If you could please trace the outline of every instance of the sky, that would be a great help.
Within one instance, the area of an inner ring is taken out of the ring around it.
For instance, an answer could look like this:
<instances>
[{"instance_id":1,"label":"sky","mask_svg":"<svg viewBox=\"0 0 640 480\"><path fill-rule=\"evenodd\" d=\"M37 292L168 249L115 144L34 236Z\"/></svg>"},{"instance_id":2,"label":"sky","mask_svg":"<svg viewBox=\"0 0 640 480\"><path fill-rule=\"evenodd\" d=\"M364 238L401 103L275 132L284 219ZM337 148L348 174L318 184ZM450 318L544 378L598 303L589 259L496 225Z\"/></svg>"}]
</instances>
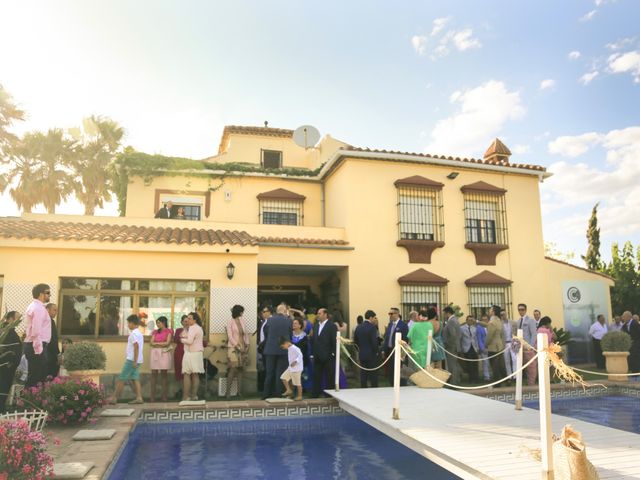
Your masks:
<instances>
[{"instance_id":1,"label":"sky","mask_svg":"<svg viewBox=\"0 0 640 480\"><path fill-rule=\"evenodd\" d=\"M543 165L554 175L541 185L544 238L562 252L575 252L577 258L586 251L586 227L592 207L598 202L603 256L608 259L612 242L640 244L640 2L635 0L441 1L279 1L111 0L107 3L81 0L3 1L0 11L0 82L29 116L15 132L79 126L83 118L93 114L111 117L126 129L125 144L144 152L199 158L215 155L224 125L262 125L266 119L271 127L294 128L305 123L355 146L480 158L496 136L512 150L511 162ZM20 214L6 193L0 197L0 208L4 215ZM83 208L74 199L57 208L58 213L83 213ZM97 214L118 215L114 201Z\"/></svg>"}]
</instances>

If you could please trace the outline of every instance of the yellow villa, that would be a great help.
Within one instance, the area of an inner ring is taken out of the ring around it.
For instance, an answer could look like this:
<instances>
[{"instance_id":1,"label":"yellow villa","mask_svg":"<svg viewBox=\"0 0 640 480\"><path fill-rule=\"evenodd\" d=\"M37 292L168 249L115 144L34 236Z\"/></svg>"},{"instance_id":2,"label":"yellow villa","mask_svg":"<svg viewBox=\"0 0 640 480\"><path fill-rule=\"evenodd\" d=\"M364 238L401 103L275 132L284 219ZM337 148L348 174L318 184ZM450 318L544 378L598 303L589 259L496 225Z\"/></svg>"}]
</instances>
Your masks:
<instances>
[{"instance_id":1,"label":"yellow villa","mask_svg":"<svg viewBox=\"0 0 640 480\"><path fill-rule=\"evenodd\" d=\"M132 167L122 176L121 217L98 217L26 214L19 218L0 218L0 280L2 311L25 311L33 284L47 282L61 310L57 322L60 337L97 340L107 350L107 374L121 370L127 328L124 319L131 313L145 312L151 318L165 314L176 327L182 315L196 309L203 314L212 343L223 346L225 326L233 304L243 304L250 331L256 331L254 317L260 303L285 301L308 306L326 306L342 315L353 330L356 316L371 308L378 313L383 328L388 307L398 306L404 314L421 306L456 304L466 313L480 315L492 304L499 304L513 316L520 301L552 318L555 325L582 332L599 312L610 318L609 278L544 256L539 184L550 175L543 167L513 163L509 149L497 138L480 159L357 148L326 135L316 145L300 146L291 130L263 127L226 126L216 155L208 159ZM170 201L173 217L179 213L185 218L153 218ZM580 358L587 348L586 337L574 356Z\"/></svg>"}]
</instances>

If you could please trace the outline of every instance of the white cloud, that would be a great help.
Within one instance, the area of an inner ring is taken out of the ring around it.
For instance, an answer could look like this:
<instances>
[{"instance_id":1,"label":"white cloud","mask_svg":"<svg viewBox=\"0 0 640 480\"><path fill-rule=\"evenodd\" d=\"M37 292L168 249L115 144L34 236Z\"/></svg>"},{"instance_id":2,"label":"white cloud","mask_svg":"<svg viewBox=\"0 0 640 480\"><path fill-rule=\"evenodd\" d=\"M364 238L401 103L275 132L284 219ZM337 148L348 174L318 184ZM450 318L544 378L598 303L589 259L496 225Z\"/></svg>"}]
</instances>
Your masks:
<instances>
[{"instance_id":1,"label":"white cloud","mask_svg":"<svg viewBox=\"0 0 640 480\"><path fill-rule=\"evenodd\" d=\"M583 75L579 80L583 85L587 85L597 77L599 73L598 71L593 71Z\"/></svg>"},{"instance_id":2,"label":"white cloud","mask_svg":"<svg viewBox=\"0 0 640 480\"><path fill-rule=\"evenodd\" d=\"M574 139L574 143L584 145L586 140L587 146L581 154L587 153L591 147L597 146L604 149L606 162L601 162L590 164L584 160L576 162L562 161L552 164L548 170L555 174L543 184L543 193L549 196L547 203L557 209L567 208L571 215L557 222L567 233L577 233L584 234L590 209L596 202L600 202L599 223L603 231L610 236L621 236L637 233L640 229L640 217L637 213L640 209L640 186L637 181L640 176L640 164L637 160L640 156L640 126L633 126L620 130L613 130L606 133L591 132L574 137L558 137L565 143L571 143L570 139Z\"/></svg>"},{"instance_id":3,"label":"white cloud","mask_svg":"<svg viewBox=\"0 0 640 480\"><path fill-rule=\"evenodd\" d=\"M531 146L527 145L518 144L511 148L512 153L515 154L520 155L524 154L531 153Z\"/></svg>"},{"instance_id":4,"label":"white cloud","mask_svg":"<svg viewBox=\"0 0 640 480\"><path fill-rule=\"evenodd\" d=\"M581 56L581 52L577 51L572 51L568 54L568 58L571 60L576 60L580 58Z\"/></svg>"},{"instance_id":5,"label":"white cloud","mask_svg":"<svg viewBox=\"0 0 640 480\"><path fill-rule=\"evenodd\" d=\"M474 48L480 48L482 45L478 39L473 37L473 32L471 28L469 28L456 32L453 36L453 43L459 51L463 51Z\"/></svg>"},{"instance_id":6,"label":"white cloud","mask_svg":"<svg viewBox=\"0 0 640 480\"><path fill-rule=\"evenodd\" d=\"M423 56L429 53L428 45L432 43L430 58L434 61L447 56L454 50L462 52L472 49L480 48L482 45L479 39L473 36L473 28L455 29L446 29L452 18L450 17L442 17L434 20L431 32L429 36L424 34L411 36L411 44L418 55Z\"/></svg>"},{"instance_id":7,"label":"white cloud","mask_svg":"<svg viewBox=\"0 0 640 480\"><path fill-rule=\"evenodd\" d=\"M580 18L579 20L585 22L592 20L595 15L598 12L595 9L590 11L581 17Z\"/></svg>"},{"instance_id":8,"label":"white cloud","mask_svg":"<svg viewBox=\"0 0 640 480\"><path fill-rule=\"evenodd\" d=\"M420 35L414 35L411 39L412 46L418 55L425 55L427 51L427 46L428 40L426 36Z\"/></svg>"},{"instance_id":9,"label":"white cloud","mask_svg":"<svg viewBox=\"0 0 640 480\"><path fill-rule=\"evenodd\" d=\"M432 141L424 150L436 154L450 154L470 156L477 156L482 153L492 140L502 129L507 121L520 119L525 113L525 109L522 105L519 91L508 91L504 83L500 81L491 80L475 88L454 92L450 97L450 102L458 106L458 111L450 117L439 120L431 133Z\"/></svg>"},{"instance_id":10,"label":"white cloud","mask_svg":"<svg viewBox=\"0 0 640 480\"><path fill-rule=\"evenodd\" d=\"M630 73L633 77L635 83L640 83L640 51L632 51L622 54L617 53L612 55L608 58L608 66L611 72L616 73Z\"/></svg>"},{"instance_id":11,"label":"white cloud","mask_svg":"<svg viewBox=\"0 0 640 480\"><path fill-rule=\"evenodd\" d=\"M635 37L628 37L624 38L621 38L614 42L606 44L606 48L613 51L620 50L630 45L635 41Z\"/></svg>"},{"instance_id":12,"label":"white cloud","mask_svg":"<svg viewBox=\"0 0 640 480\"><path fill-rule=\"evenodd\" d=\"M551 79L545 79L541 81L539 88L539 90L544 90L552 88L555 86L555 80Z\"/></svg>"},{"instance_id":13,"label":"white cloud","mask_svg":"<svg viewBox=\"0 0 640 480\"><path fill-rule=\"evenodd\" d=\"M440 17L442 18L438 18L433 21L433 27L432 29L431 36L435 36L439 34L445 27L447 23L451 20L451 17Z\"/></svg>"},{"instance_id":14,"label":"white cloud","mask_svg":"<svg viewBox=\"0 0 640 480\"><path fill-rule=\"evenodd\" d=\"M583 154L588 151L590 147L594 145L601 140L601 136L595 132L591 132L576 136L561 136L550 142L549 141L548 148L550 153L570 157L575 157Z\"/></svg>"}]
</instances>

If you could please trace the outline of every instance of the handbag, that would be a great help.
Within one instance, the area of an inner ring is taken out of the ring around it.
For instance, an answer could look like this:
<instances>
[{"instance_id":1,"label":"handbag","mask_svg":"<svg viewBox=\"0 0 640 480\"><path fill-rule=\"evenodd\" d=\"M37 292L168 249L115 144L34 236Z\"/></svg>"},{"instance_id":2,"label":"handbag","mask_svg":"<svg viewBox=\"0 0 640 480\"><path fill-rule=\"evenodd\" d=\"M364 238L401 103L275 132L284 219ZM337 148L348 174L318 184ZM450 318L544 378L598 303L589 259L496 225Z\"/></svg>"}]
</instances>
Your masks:
<instances>
[{"instance_id":1,"label":"handbag","mask_svg":"<svg viewBox=\"0 0 640 480\"><path fill-rule=\"evenodd\" d=\"M565 425L562 431L560 438L553 443L553 458L556 480L599 480L599 474L591 462L587 459L585 446L582 440L580 433L572 429L570 425Z\"/></svg>"}]
</instances>

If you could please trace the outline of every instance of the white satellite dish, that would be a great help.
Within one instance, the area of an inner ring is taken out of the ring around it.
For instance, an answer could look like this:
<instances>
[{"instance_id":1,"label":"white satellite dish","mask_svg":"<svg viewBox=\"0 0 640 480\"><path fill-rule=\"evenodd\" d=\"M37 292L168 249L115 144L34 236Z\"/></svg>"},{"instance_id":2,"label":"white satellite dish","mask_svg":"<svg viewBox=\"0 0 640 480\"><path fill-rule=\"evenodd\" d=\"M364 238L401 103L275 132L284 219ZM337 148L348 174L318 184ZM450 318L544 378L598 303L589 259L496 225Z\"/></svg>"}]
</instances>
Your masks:
<instances>
[{"instance_id":1,"label":"white satellite dish","mask_svg":"<svg viewBox=\"0 0 640 480\"><path fill-rule=\"evenodd\" d=\"M304 125L299 127L294 131L293 135L293 139L296 144L306 149L312 147L316 145L320 139L320 134L318 130L314 127L310 125Z\"/></svg>"}]
</instances>

